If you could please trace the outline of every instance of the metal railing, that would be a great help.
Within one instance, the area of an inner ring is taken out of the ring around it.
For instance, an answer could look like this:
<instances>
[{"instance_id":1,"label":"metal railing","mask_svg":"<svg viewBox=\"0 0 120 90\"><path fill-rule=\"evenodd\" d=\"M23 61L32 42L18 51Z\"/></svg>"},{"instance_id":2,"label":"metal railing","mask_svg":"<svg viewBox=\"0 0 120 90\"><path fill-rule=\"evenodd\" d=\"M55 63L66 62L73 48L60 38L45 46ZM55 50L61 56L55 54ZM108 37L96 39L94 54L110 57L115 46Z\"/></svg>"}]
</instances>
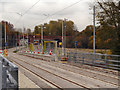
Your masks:
<instances>
[{"instance_id":1,"label":"metal railing","mask_svg":"<svg viewBox=\"0 0 120 90\"><path fill-rule=\"evenodd\" d=\"M0 86L0 90L2 87L2 89L6 88L7 89L12 88L16 88L17 90L18 86L18 67L5 58L4 56L0 55L0 79L2 78L2 80L0 80Z\"/></svg>"},{"instance_id":2,"label":"metal railing","mask_svg":"<svg viewBox=\"0 0 120 90\"><path fill-rule=\"evenodd\" d=\"M68 62L74 63L85 64L89 65L96 66L109 69L119 70L120 72L120 55L114 55L100 54L87 53L77 52L79 51L75 52L77 51L66 50L66 56L68 60ZM58 54L59 61L61 56L62 56L61 51L61 50L60 48L58 51L59 55Z\"/></svg>"}]
</instances>

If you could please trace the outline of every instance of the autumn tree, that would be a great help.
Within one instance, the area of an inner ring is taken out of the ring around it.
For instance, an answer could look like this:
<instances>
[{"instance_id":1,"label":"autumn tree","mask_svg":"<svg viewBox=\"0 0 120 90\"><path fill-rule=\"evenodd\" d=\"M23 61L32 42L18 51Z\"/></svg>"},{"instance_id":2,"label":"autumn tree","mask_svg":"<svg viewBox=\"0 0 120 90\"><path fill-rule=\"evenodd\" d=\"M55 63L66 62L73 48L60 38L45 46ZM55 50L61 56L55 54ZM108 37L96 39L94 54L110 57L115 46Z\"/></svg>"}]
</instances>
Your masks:
<instances>
[{"instance_id":1,"label":"autumn tree","mask_svg":"<svg viewBox=\"0 0 120 90\"><path fill-rule=\"evenodd\" d=\"M59 19L58 21L54 21L52 20L48 23L44 23L43 27L46 27L44 28L43 29L44 36L62 36L62 26L63 20ZM66 32L66 36L70 36L71 39L67 38L66 39L67 47L73 47L74 37L75 37L75 33L78 33L77 29L75 29L74 24L74 22L70 20L69 20L65 22L64 22L66 26L66 28L64 29ZM35 26L34 33L35 34L37 34L41 32L41 30L42 29L38 28L42 26L40 25L37 26Z\"/></svg>"},{"instance_id":2,"label":"autumn tree","mask_svg":"<svg viewBox=\"0 0 120 90\"><path fill-rule=\"evenodd\" d=\"M112 53L119 54L120 54L120 47L119 49L120 45L119 47L120 44L118 35L119 29L118 31L119 25L119 13L118 0L113 0L115 1L111 0L97 0L97 4L98 4L96 9L98 9L95 11L99 12L97 14L97 19L100 25L100 28L105 31L102 32L106 32L107 29L108 33L107 31L108 34L104 36L109 37L108 40L106 37L104 40L104 44L110 42L108 43L112 43L107 45L110 47L109 45L112 45L112 49L110 49L114 52ZM111 38L113 39L110 39Z\"/></svg>"}]
</instances>

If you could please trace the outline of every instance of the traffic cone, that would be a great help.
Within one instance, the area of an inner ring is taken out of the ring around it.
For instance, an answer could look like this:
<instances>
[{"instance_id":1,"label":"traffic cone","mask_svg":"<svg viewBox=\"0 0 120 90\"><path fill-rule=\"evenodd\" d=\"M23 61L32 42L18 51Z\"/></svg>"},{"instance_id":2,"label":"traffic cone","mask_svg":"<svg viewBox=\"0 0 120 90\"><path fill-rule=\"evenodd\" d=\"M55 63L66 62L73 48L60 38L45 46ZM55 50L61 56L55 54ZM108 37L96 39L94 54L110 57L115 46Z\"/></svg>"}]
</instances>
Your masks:
<instances>
[{"instance_id":1,"label":"traffic cone","mask_svg":"<svg viewBox=\"0 0 120 90\"><path fill-rule=\"evenodd\" d=\"M44 54L44 50L42 50L42 54Z\"/></svg>"},{"instance_id":2,"label":"traffic cone","mask_svg":"<svg viewBox=\"0 0 120 90\"><path fill-rule=\"evenodd\" d=\"M50 51L49 55L51 55L51 48Z\"/></svg>"}]
</instances>

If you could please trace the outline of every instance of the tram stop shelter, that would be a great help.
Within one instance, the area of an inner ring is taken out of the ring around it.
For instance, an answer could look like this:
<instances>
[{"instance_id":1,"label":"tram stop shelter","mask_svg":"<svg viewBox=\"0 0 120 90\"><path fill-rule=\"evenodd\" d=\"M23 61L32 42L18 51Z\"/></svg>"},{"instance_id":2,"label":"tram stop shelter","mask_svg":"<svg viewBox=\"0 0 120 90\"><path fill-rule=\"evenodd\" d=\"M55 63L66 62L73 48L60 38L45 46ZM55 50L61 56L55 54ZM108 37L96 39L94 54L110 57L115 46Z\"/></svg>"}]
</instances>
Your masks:
<instances>
[{"instance_id":1,"label":"tram stop shelter","mask_svg":"<svg viewBox=\"0 0 120 90\"><path fill-rule=\"evenodd\" d=\"M57 52L57 41L53 40L52 41L50 40L44 40L44 45L43 43L44 47L43 45L44 52L49 54L51 51L52 54L56 54Z\"/></svg>"}]
</instances>

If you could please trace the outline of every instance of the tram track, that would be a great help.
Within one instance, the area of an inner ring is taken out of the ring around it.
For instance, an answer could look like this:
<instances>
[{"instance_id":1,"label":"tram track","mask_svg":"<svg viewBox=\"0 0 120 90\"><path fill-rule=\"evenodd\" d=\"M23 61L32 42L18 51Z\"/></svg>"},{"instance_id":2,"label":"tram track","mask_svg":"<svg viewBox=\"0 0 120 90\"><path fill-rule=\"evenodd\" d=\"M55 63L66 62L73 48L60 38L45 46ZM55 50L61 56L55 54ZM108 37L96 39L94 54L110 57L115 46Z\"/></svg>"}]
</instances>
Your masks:
<instances>
[{"instance_id":1,"label":"tram track","mask_svg":"<svg viewBox=\"0 0 120 90\"><path fill-rule=\"evenodd\" d=\"M41 68L29 63L22 60L13 56L11 56L11 57L20 61L24 63L29 64L29 65L41 70L53 75L67 81L68 82L72 83L73 84L78 86L87 90L91 90L91 89L87 87L73 81L65 78L61 76L55 74L46 70ZM32 73L41 78L50 83L56 87L62 90L62 87L59 86L52 82L47 79L46 79L43 77L42 77L38 74L34 72L28 68L17 62L18 61L13 60L13 61L22 67L28 70Z\"/></svg>"},{"instance_id":2,"label":"tram track","mask_svg":"<svg viewBox=\"0 0 120 90\"><path fill-rule=\"evenodd\" d=\"M118 86L118 83L110 82L112 81L107 81L106 79L102 79L99 77L100 78L94 76L97 75L101 76L105 78L105 77L108 78L108 75L103 74L90 71L91 70L87 70L83 69L86 70L83 72L87 72L93 74L91 76L82 72L83 70L81 69L79 68L80 69L75 68L79 73L76 74L78 74L82 75L95 79L108 83L110 83L110 84ZM68 71L75 73L76 73L75 71L75 70L70 69L73 67L69 67L64 65L60 66L59 64L55 65L57 64L48 63L46 64L51 65L57 68L61 68ZM116 80L117 82L118 78L113 76L109 76L110 79L115 80ZM49 61L47 60L46 60L38 58L32 57L33 58L37 59L38 60ZM32 56L27 55L23 55L26 56L30 57ZM82 70L81 72L78 71L81 70Z\"/></svg>"},{"instance_id":3,"label":"tram track","mask_svg":"<svg viewBox=\"0 0 120 90\"><path fill-rule=\"evenodd\" d=\"M27 70L33 74L37 76L51 84L57 88L61 90L63 90L62 87L61 87L50 81L42 77L38 74L31 70L27 68L23 65L12 59L12 62L16 63L18 65L26 70ZM17 57L16 59L18 59ZM15 58L15 57L14 56L14 58ZM20 59L19 58L19 60L20 60Z\"/></svg>"}]
</instances>

